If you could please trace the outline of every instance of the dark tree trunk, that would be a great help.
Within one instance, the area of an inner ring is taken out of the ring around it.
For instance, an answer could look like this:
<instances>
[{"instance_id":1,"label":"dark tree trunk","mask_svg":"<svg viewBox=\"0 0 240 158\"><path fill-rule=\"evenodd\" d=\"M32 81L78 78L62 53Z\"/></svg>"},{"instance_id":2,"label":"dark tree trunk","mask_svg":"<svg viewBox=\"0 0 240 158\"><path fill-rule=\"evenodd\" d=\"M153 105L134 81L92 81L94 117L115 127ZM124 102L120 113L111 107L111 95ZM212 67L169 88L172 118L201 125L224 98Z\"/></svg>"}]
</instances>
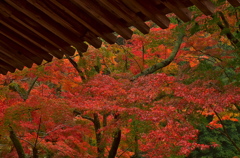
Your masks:
<instances>
[{"instance_id":1,"label":"dark tree trunk","mask_svg":"<svg viewBox=\"0 0 240 158\"><path fill-rule=\"evenodd\" d=\"M103 127L106 127L107 125L107 117L110 115L108 114L103 114Z\"/></svg>"},{"instance_id":2,"label":"dark tree trunk","mask_svg":"<svg viewBox=\"0 0 240 158\"><path fill-rule=\"evenodd\" d=\"M121 138L121 131L122 130L118 129L115 134L111 149L110 149L108 158L115 158L116 154L117 154L117 150L119 146Z\"/></svg>"},{"instance_id":3,"label":"dark tree trunk","mask_svg":"<svg viewBox=\"0 0 240 158\"><path fill-rule=\"evenodd\" d=\"M136 158L140 157L139 154L139 149L138 138L136 134L134 139L135 141L135 156Z\"/></svg>"},{"instance_id":4,"label":"dark tree trunk","mask_svg":"<svg viewBox=\"0 0 240 158\"><path fill-rule=\"evenodd\" d=\"M15 147L19 158L25 158L25 154L21 144L15 133L12 128L11 126L10 128L10 132L9 130L10 136L10 138L14 146Z\"/></svg>"},{"instance_id":5,"label":"dark tree trunk","mask_svg":"<svg viewBox=\"0 0 240 158\"><path fill-rule=\"evenodd\" d=\"M97 145L98 158L102 158L104 155L104 146L101 145L101 141L102 137L101 131L100 133L99 130L101 127L99 118L97 113L94 113L94 122L93 120L95 132L96 137Z\"/></svg>"},{"instance_id":6,"label":"dark tree trunk","mask_svg":"<svg viewBox=\"0 0 240 158\"><path fill-rule=\"evenodd\" d=\"M38 150L35 146L32 150L33 150L33 158L38 158Z\"/></svg>"}]
</instances>

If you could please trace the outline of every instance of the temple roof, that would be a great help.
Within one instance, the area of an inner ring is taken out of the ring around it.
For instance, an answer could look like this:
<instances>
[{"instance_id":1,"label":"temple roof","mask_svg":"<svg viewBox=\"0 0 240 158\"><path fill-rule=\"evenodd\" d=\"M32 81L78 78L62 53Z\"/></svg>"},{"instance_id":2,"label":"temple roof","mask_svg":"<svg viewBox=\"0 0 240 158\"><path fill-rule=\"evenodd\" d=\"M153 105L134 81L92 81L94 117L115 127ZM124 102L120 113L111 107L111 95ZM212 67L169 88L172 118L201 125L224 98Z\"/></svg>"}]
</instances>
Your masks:
<instances>
[{"instance_id":1,"label":"temple roof","mask_svg":"<svg viewBox=\"0 0 240 158\"><path fill-rule=\"evenodd\" d=\"M213 14L215 7L213 3L209 0L0 0L0 23L1 27L0 36L0 74L6 74L8 71L13 72L17 69L22 70L25 66L30 68L35 63L40 65L43 60L51 61L53 57L61 59L66 54L72 56L75 52L75 48L79 51L83 52L87 51L88 43L96 48L100 48L103 40L111 44L115 43L117 38L117 34L126 39L130 39L133 33L129 27L133 26L146 35L150 29L144 22L151 20L163 29L168 28L170 21L166 14L173 13L182 20L186 22L191 20L191 12L188 8L194 5L207 16ZM228 0L230 4L236 7L240 5L240 0Z\"/></svg>"}]
</instances>

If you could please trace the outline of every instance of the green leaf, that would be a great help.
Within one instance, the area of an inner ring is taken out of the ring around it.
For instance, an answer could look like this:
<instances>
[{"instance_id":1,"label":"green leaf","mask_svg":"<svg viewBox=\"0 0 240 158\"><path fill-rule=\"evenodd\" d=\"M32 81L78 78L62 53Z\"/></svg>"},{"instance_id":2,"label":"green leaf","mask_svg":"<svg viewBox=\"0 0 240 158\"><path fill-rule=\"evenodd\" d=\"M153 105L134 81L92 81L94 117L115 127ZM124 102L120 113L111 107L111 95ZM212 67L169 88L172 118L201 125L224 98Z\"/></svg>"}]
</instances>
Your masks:
<instances>
[{"instance_id":1,"label":"green leaf","mask_svg":"<svg viewBox=\"0 0 240 158\"><path fill-rule=\"evenodd\" d=\"M221 33L219 34L224 35L230 32L230 29L228 28L224 28L221 32Z\"/></svg>"},{"instance_id":2,"label":"green leaf","mask_svg":"<svg viewBox=\"0 0 240 158\"><path fill-rule=\"evenodd\" d=\"M200 28L198 23L193 24L195 25L190 29L190 34L192 35L201 30L200 29Z\"/></svg>"}]
</instances>

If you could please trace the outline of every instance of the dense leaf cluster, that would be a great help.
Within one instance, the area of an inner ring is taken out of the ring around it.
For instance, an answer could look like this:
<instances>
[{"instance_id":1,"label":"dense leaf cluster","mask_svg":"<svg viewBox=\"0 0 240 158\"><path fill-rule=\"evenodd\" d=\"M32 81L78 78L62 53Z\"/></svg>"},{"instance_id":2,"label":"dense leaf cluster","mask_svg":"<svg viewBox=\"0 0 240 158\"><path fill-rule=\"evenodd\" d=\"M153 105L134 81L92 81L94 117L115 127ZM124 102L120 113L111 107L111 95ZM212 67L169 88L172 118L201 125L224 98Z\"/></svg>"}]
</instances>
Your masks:
<instances>
[{"instance_id":1,"label":"dense leaf cluster","mask_svg":"<svg viewBox=\"0 0 240 158\"><path fill-rule=\"evenodd\" d=\"M111 45L105 44L99 49L90 48L87 53L76 52L74 57L67 56L62 60L57 60L37 66L0 77L0 157L55 157L84 157L88 158L95 157L112 157L140 158L149 157L153 158L168 157L214 157L218 158L240 156L239 138L240 126L239 122L240 100L239 33L238 8L233 8L228 4L219 1L216 15L211 17L203 15L195 8L191 8L195 16L193 21L183 24L178 24L179 20L170 15L172 23L168 29L160 29L150 22L147 25L152 26L151 31L148 35L142 35L136 30L131 40L126 41L122 40L120 45L115 44Z\"/></svg>"}]
</instances>

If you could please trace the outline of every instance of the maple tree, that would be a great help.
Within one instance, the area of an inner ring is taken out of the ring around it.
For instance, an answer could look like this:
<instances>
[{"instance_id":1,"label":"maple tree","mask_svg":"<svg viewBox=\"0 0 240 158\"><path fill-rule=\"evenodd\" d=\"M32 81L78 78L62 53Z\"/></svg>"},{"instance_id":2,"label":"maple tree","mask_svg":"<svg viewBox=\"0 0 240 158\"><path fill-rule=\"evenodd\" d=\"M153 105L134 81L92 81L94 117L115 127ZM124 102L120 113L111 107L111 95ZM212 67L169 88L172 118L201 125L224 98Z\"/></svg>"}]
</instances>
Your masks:
<instances>
[{"instance_id":1,"label":"maple tree","mask_svg":"<svg viewBox=\"0 0 240 158\"><path fill-rule=\"evenodd\" d=\"M67 56L62 60L57 60L38 66L34 65L32 68L1 76L0 103L0 124L2 128L0 132L0 142L3 146L0 153L2 157L43 157L137 157L192 157L206 153L215 157L218 150L223 149L224 144L216 139L208 139L210 134L215 132L226 141L234 152L226 156L236 156L240 154L238 139L231 130L239 132L239 113L240 99L239 42L237 36L239 22L237 18L236 10L226 3L220 3L217 13L213 17L201 15L194 7L192 9L197 16L190 23L182 24L173 16L169 15L173 22L167 30L152 26L151 31L148 35L142 35L136 29L132 40L122 41L121 45L115 44L111 45L105 44L99 49L90 48L86 53L77 52L74 57ZM235 127L228 125L235 123ZM155 25L149 22L149 26Z\"/></svg>"}]
</instances>

